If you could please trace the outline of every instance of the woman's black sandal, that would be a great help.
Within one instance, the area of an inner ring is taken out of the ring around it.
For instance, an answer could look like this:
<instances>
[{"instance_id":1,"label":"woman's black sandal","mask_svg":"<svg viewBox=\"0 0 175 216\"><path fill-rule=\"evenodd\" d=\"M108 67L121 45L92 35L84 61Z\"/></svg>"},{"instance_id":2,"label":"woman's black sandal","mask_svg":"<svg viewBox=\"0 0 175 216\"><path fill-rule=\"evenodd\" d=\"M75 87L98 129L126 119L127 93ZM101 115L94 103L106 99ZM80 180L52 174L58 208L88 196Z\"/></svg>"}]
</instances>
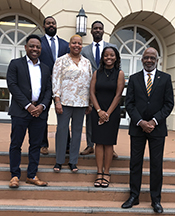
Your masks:
<instances>
[{"instance_id":1,"label":"woman's black sandal","mask_svg":"<svg viewBox=\"0 0 175 216\"><path fill-rule=\"evenodd\" d=\"M101 182L101 187L106 188L109 186L110 181L109 181L103 177L102 184ZM111 174L107 174L103 173L103 175L110 176L111 176Z\"/></svg>"},{"instance_id":2,"label":"woman's black sandal","mask_svg":"<svg viewBox=\"0 0 175 216\"><path fill-rule=\"evenodd\" d=\"M60 171L62 167L62 166L63 165L56 163L54 167L53 168L54 172L58 172L56 173L60 172Z\"/></svg>"},{"instance_id":3,"label":"woman's black sandal","mask_svg":"<svg viewBox=\"0 0 175 216\"><path fill-rule=\"evenodd\" d=\"M70 170L74 173L76 173L78 170L77 166L75 165L77 164L74 164L68 163Z\"/></svg>"},{"instance_id":4,"label":"woman's black sandal","mask_svg":"<svg viewBox=\"0 0 175 216\"><path fill-rule=\"evenodd\" d=\"M100 184L99 180L103 180L103 178L97 178L94 182L94 187L101 187L101 182ZM103 173L97 173L97 175L101 175L102 177Z\"/></svg>"}]
</instances>

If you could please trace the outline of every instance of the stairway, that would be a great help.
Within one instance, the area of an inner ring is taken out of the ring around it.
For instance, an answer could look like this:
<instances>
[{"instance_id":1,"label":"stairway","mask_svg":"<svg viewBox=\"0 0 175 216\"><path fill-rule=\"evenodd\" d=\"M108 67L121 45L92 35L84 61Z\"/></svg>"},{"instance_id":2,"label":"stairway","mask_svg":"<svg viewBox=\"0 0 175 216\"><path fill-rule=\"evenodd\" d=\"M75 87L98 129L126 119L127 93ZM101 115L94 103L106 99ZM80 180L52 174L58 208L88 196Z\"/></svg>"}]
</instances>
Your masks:
<instances>
[{"instance_id":1,"label":"stairway","mask_svg":"<svg viewBox=\"0 0 175 216\"><path fill-rule=\"evenodd\" d=\"M85 216L89 215L112 216L119 215L123 216L146 215L150 215L154 214L153 210L150 204L149 185L149 160L145 157L142 183L143 181L140 197L140 204L130 209L123 209L119 206L129 197L129 157L120 156L112 162L111 175L111 185L107 188L97 188L93 187L93 182L96 177L96 173L95 156L93 155L79 157L78 167L79 169L78 173L74 174L69 170L67 165L68 161L68 156L67 154L66 162L60 173L53 173L53 166L55 163L55 154L50 154L47 156L41 156L38 172L38 177L45 181L49 182L49 187L41 187L30 185L25 183L26 175L26 169L28 161L27 154L22 152L21 168L22 172L20 183L20 187L17 189L10 189L8 186L10 178L8 152L0 152L0 216L29 216L33 215L42 216L50 216L54 215L59 216ZM164 182L162 192L162 204L164 208L164 212L163 215L175 215L175 159L170 159L166 158L164 161Z\"/></svg>"}]
</instances>

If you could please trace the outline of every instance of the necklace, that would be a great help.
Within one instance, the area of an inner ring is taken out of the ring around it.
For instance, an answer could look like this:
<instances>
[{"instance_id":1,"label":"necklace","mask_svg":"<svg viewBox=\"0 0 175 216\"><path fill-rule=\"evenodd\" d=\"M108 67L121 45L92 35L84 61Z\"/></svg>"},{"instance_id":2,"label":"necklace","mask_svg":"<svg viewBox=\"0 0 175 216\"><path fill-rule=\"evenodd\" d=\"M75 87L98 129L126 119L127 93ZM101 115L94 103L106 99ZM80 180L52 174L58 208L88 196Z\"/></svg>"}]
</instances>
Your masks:
<instances>
[{"instance_id":1,"label":"necklace","mask_svg":"<svg viewBox=\"0 0 175 216\"><path fill-rule=\"evenodd\" d=\"M107 74L105 70L104 71L105 75L106 73L107 78L108 78L110 74Z\"/></svg>"},{"instance_id":2,"label":"necklace","mask_svg":"<svg viewBox=\"0 0 175 216\"><path fill-rule=\"evenodd\" d=\"M76 61L72 59L75 64L78 65L78 64L80 60L80 59L77 61Z\"/></svg>"},{"instance_id":3,"label":"necklace","mask_svg":"<svg viewBox=\"0 0 175 216\"><path fill-rule=\"evenodd\" d=\"M112 69L108 69L104 68L104 72L107 77L108 78L111 74L113 71L113 67Z\"/></svg>"},{"instance_id":4,"label":"necklace","mask_svg":"<svg viewBox=\"0 0 175 216\"><path fill-rule=\"evenodd\" d=\"M75 61L72 56L69 54L70 57L74 63L78 66L78 64L80 60L80 55L78 58L77 57Z\"/></svg>"}]
</instances>

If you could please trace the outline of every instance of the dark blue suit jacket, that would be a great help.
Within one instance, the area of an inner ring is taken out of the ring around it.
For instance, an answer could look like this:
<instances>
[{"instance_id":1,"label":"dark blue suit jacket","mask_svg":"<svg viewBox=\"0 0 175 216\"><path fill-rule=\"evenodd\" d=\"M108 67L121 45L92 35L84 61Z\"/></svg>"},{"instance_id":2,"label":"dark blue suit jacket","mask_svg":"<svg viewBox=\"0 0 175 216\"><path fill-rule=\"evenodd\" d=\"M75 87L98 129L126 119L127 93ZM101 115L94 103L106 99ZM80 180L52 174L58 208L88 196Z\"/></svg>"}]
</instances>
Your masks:
<instances>
[{"instance_id":1,"label":"dark blue suit jacket","mask_svg":"<svg viewBox=\"0 0 175 216\"><path fill-rule=\"evenodd\" d=\"M46 37L44 35L41 39L41 43L42 47L40 58L39 56L40 61L47 65L50 69L52 75L53 64L54 66L54 60L52 54L51 49L48 42ZM69 43L62 39L57 36L59 44L59 49L57 58L58 57L59 57L67 53L69 53L70 49L69 48Z\"/></svg>"},{"instance_id":2,"label":"dark blue suit jacket","mask_svg":"<svg viewBox=\"0 0 175 216\"><path fill-rule=\"evenodd\" d=\"M9 110L9 115L19 117L24 117L28 115L28 111L24 107L31 102L32 96L32 91L30 77L26 56L24 56L24 57L16 59L14 59L10 62L7 73L7 82L8 88L11 94L12 94L12 98ZM47 118L50 101L52 96L51 81L50 72L49 68L45 64L41 62L40 64L41 72L41 90L37 105L38 104L44 104L47 108L41 113L40 118L45 119Z\"/></svg>"}]
</instances>

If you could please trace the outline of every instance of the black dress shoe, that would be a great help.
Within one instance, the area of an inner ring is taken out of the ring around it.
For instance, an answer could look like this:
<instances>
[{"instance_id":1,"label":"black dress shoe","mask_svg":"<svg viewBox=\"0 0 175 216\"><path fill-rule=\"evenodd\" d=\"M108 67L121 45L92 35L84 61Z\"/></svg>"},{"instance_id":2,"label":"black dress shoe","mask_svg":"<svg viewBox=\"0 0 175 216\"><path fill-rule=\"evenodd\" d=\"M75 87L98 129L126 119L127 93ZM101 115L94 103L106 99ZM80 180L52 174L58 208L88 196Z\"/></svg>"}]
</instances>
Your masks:
<instances>
[{"instance_id":1,"label":"black dress shoe","mask_svg":"<svg viewBox=\"0 0 175 216\"><path fill-rule=\"evenodd\" d=\"M139 199L132 196L131 195L127 201L123 203L121 207L124 208L132 208L133 205L138 205L139 203Z\"/></svg>"},{"instance_id":2,"label":"black dress shoe","mask_svg":"<svg viewBox=\"0 0 175 216\"><path fill-rule=\"evenodd\" d=\"M151 206L153 207L154 212L158 213L162 213L163 212L163 208L159 202L152 202Z\"/></svg>"}]
</instances>

